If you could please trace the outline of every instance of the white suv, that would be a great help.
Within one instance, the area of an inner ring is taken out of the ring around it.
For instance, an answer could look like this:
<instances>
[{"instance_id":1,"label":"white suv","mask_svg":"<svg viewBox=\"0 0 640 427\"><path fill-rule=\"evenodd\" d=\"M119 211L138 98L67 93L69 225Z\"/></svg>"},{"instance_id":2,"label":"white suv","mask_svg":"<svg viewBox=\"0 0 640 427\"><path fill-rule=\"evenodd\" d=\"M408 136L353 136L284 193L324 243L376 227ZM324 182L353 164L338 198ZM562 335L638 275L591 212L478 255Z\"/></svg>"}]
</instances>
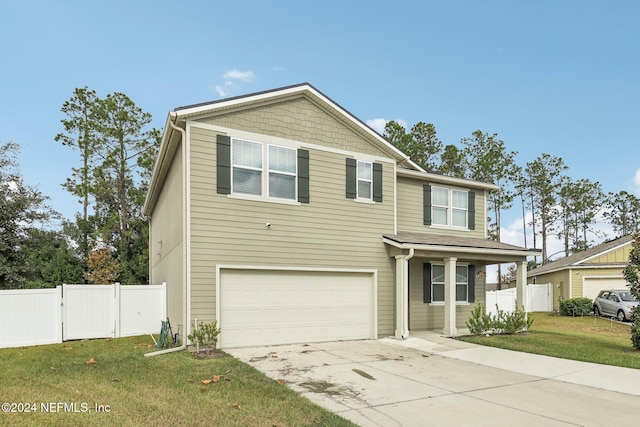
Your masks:
<instances>
[{"instance_id":1,"label":"white suv","mask_svg":"<svg viewBox=\"0 0 640 427\"><path fill-rule=\"evenodd\" d=\"M593 310L595 316L606 315L615 317L620 321L631 320L631 312L633 308L639 305L639 303L631 293L629 290L603 290L598 295L594 301Z\"/></svg>"}]
</instances>

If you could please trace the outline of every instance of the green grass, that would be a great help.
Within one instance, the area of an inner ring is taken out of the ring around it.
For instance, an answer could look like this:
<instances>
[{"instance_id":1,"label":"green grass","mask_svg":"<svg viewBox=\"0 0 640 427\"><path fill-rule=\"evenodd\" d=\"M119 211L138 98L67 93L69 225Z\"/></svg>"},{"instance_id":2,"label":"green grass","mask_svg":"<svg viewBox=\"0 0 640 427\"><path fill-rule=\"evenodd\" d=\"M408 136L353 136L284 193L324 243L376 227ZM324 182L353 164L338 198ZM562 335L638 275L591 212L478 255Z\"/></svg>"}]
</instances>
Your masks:
<instances>
[{"instance_id":1,"label":"green grass","mask_svg":"<svg viewBox=\"0 0 640 427\"><path fill-rule=\"evenodd\" d=\"M319 407L278 382L268 378L253 368L227 355L213 359L197 358L185 351L152 357L144 357L144 353L153 351L151 337L133 337L129 338L68 342L61 344L10 349L0 349L0 362L3 385L0 392L0 403L7 402L36 404L36 413L0 413L0 425L32 426L103 425L134 426L144 425L163 426L182 425L199 426L353 426L350 422ZM76 404L54 413L44 413L42 406L58 403ZM109 412L96 413L95 404L109 406ZM210 379L215 375L220 376L219 382L204 384L200 381ZM83 403L90 410L84 413ZM92 359L96 363L86 363Z\"/></svg>"},{"instance_id":2,"label":"green grass","mask_svg":"<svg viewBox=\"0 0 640 427\"><path fill-rule=\"evenodd\" d=\"M640 369L640 352L632 347L630 329L629 324L620 324L604 318L596 318L591 316L579 317L559 316L553 313L530 313L534 321L529 332L516 335L500 335L487 337L483 336L464 337L460 340L478 344L513 350L568 359L625 367Z\"/></svg>"}]
</instances>

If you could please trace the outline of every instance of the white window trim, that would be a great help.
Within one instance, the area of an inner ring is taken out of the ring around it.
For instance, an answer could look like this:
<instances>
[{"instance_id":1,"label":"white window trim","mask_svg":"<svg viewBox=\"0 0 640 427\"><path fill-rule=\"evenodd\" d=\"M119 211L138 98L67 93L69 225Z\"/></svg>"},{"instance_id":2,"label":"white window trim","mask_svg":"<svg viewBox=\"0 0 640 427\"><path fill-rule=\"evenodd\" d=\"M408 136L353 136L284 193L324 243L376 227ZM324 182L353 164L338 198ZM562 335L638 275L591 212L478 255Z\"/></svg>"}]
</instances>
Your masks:
<instances>
[{"instance_id":1,"label":"white window trim","mask_svg":"<svg viewBox=\"0 0 640 427\"><path fill-rule=\"evenodd\" d=\"M298 165L297 148L289 146L272 144L265 143L245 138L231 137L231 193L226 196L228 198L255 201L276 203L292 205L302 205L298 200ZM242 140L260 145L262 157L262 168L240 165L236 165L233 161L233 148L235 140ZM234 192L234 185L233 172L235 168L259 171L261 172L261 195L257 195ZM295 160L295 173L272 170L269 167L269 147L273 146L296 151ZM269 197L269 176L272 172L275 174L294 176L294 194L295 198L291 199L274 197Z\"/></svg>"},{"instance_id":2,"label":"white window trim","mask_svg":"<svg viewBox=\"0 0 640 427\"><path fill-rule=\"evenodd\" d=\"M472 304L468 301L469 295L469 277L468 273L469 263L457 263L456 267L467 267L467 283L466 281L467 289L467 299L463 301L455 301L456 305L468 305ZM431 301L428 305L438 306L442 306L445 304L444 301L434 301L433 290L434 281L433 280L433 268L430 274L432 275L431 280L430 290L431 294ZM444 263L430 263L434 266L444 266ZM454 286L458 285L457 280ZM445 287L447 283L442 283ZM441 282L436 283L441 284Z\"/></svg>"},{"instance_id":3,"label":"white window trim","mask_svg":"<svg viewBox=\"0 0 640 427\"><path fill-rule=\"evenodd\" d=\"M260 145L262 165L261 169L253 166L237 165L234 161L234 149L236 142L241 138L232 138L231 141L231 194L237 196L255 198L260 197L258 198L264 197L265 192L264 175L265 164L264 159L264 144L260 142L249 140L242 139L240 140ZM261 175L261 180L260 195L240 193L235 192L234 169L250 170L255 171L259 171Z\"/></svg>"},{"instance_id":4,"label":"white window trim","mask_svg":"<svg viewBox=\"0 0 640 427\"><path fill-rule=\"evenodd\" d=\"M447 190L448 194L448 206L435 204L432 199L431 207L432 213L432 218L434 218L434 207L447 208L447 224L434 224L433 221L431 227L436 228L456 229L463 230L469 230L469 219L468 221L469 206L464 210L465 214L465 225L462 226L453 224L453 210L462 211L462 209L453 207L453 192L456 191L466 194L467 200L469 196L469 190L432 185L432 189L440 189Z\"/></svg>"},{"instance_id":5,"label":"white window trim","mask_svg":"<svg viewBox=\"0 0 640 427\"><path fill-rule=\"evenodd\" d=\"M355 200L363 202L368 202L375 203L373 200L373 162L362 160L356 160L356 198ZM364 164L368 164L370 167L371 175L371 179L360 178L360 167L361 163ZM359 182L365 182L369 183L370 193L370 197L361 197L359 189Z\"/></svg>"},{"instance_id":6,"label":"white window trim","mask_svg":"<svg viewBox=\"0 0 640 427\"><path fill-rule=\"evenodd\" d=\"M271 200L297 202L298 194L298 165L297 150L293 148L289 147L282 146L274 144L267 144L267 148L263 154L266 161L267 176L265 178L263 184L266 188L265 196ZM295 168L295 173L273 170L269 166L269 147L283 148L289 150L294 150ZM269 190L269 176L271 173L278 174L276 175L293 176L294 178L294 199L273 197L268 195Z\"/></svg>"}]
</instances>

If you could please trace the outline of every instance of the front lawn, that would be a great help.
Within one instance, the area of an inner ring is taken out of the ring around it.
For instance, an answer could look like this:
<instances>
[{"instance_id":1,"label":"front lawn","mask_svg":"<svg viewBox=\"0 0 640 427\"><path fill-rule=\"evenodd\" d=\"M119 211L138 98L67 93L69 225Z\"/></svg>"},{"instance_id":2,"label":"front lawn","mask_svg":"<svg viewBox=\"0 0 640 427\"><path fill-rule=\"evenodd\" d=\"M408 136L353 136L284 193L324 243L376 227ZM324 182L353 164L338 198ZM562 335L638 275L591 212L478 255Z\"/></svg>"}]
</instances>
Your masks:
<instances>
[{"instance_id":1,"label":"front lawn","mask_svg":"<svg viewBox=\"0 0 640 427\"><path fill-rule=\"evenodd\" d=\"M500 335L487 337L483 336L463 337L461 340L478 344L531 353L582 361L640 369L640 352L632 347L630 329L629 324L621 324L605 318L596 318L591 316L579 317L558 316L554 313L529 313L534 321L529 332L516 335Z\"/></svg>"},{"instance_id":2,"label":"front lawn","mask_svg":"<svg viewBox=\"0 0 640 427\"><path fill-rule=\"evenodd\" d=\"M0 425L31 426L103 425L136 426L142 425L165 426L173 425L242 426L353 426L350 422L317 406L278 382L268 378L253 368L227 355L217 358L197 358L185 351L152 357L144 357L144 353L154 350L151 337L128 338L81 341L52 345L0 350L0 364L2 371L1 401L15 404L11 408L4 405L0 418ZM7 408L22 412L6 413Z\"/></svg>"}]
</instances>

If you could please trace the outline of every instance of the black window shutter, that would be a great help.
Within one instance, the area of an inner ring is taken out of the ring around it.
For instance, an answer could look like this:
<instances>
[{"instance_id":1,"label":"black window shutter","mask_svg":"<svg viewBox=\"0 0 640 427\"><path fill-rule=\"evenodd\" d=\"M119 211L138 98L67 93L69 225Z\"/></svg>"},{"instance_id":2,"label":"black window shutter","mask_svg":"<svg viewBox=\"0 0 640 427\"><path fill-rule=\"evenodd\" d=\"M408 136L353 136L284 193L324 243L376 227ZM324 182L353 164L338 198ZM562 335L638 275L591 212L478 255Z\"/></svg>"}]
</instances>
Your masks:
<instances>
[{"instance_id":1,"label":"black window shutter","mask_svg":"<svg viewBox=\"0 0 640 427\"><path fill-rule=\"evenodd\" d=\"M431 199L431 187L428 183L423 186L423 201L424 221L424 225L431 225L432 221L432 213L431 206L432 208Z\"/></svg>"},{"instance_id":2,"label":"black window shutter","mask_svg":"<svg viewBox=\"0 0 640 427\"><path fill-rule=\"evenodd\" d=\"M231 194L231 141L229 136L217 134L217 193L222 194Z\"/></svg>"},{"instance_id":3,"label":"black window shutter","mask_svg":"<svg viewBox=\"0 0 640 427\"><path fill-rule=\"evenodd\" d=\"M357 163L356 159L350 158L346 158L346 198L355 199L357 194Z\"/></svg>"},{"instance_id":4,"label":"black window shutter","mask_svg":"<svg viewBox=\"0 0 640 427\"><path fill-rule=\"evenodd\" d=\"M309 203L310 198L309 189L309 150L299 149L297 150L298 164L298 202L303 203Z\"/></svg>"},{"instance_id":5,"label":"black window shutter","mask_svg":"<svg viewBox=\"0 0 640 427\"><path fill-rule=\"evenodd\" d=\"M468 227L471 231L475 229L475 192L469 191L468 194Z\"/></svg>"},{"instance_id":6,"label":"black window shutter","mask_svg":"<svg viewBox=\"0 0 640 427\"><path fill-rule=\"evenodd\" d=\"M423 263L423 303L431 303L431 287L432 283L431 274L431 263Z\"/></svg>"},{"instance_id":7,"label":"black window shutter","mask_svg":"<svg viewBox=\"0 0 640 427\"><path fill-rule=\"evenodd\" d=\"M376 202L382 202L383 198L383 165L380 163L373 163L373 200Z\"/></svg>"},{"instance_id":8,"label":"black window shutter","mask_svg":"<svg viewBox=\"0 0 640 427\"><path fill-rule=\"evenodd\" d=\"M475 302L475 266L473 265L469 265L468 268L468 302L473 303L471 302Z\"/></svg>"}]
</instances>

